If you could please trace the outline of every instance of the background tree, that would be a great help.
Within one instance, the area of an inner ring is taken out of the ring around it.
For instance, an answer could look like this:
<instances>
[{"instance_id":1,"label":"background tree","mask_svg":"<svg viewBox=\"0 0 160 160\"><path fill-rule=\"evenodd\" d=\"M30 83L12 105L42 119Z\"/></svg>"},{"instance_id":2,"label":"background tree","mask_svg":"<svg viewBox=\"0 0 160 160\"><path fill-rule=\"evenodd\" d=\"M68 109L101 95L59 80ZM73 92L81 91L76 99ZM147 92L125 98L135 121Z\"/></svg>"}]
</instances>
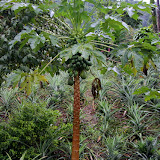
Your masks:
<instances>
[{"instance_id":1,"label":"background tree","mask_svg":"<svg viewBox=\"0 0 160 160\"><path fill-rule=\"evenodd\" d=\"M152 8L152 17L153 29L156 33L157 32L157 28L156 19L156 10L154 6ZM154 5L155 3L155 1L154 0L150 0L150 4Z\"/></svg>"},{"instance_id":2,"label":"background tree","mask_svg":"<svg viewBox=\"0 0 160 160\"><path fill-rule=\"evenodd\" d=\"M159 0L157 0L157 31L159 34L160 30L160 11Z\"/></svg>"},{"instance_id":3,"label":"background tree","mask_svg":"<svg viewBox=\"0 0 160 160\"><path fill-rule=\"evenodd\" d=\"M8 73L10 73L14 70L19 69L25 72L29 72L31 68L32 69L35 69L37 66L42 67L46 64L47 61L50 61L50 58L55 56L61 49L60 46L52 46L50 42L46 42L41 46L40 50L35 48L33 50L28 43L24 47L23 44L18 43L14 46L11 49L9 43L26 25L33 20L36 15L36 14L32 9L28 9L24 10L20 13L16 14L17 17L15 19L15 14L13 10L9 8L9 9L5 10L1 10L0 13L1 18L0 19L1 23L0 30L0 36L1 34L0 41L1 45L0 52L0 63L1 61L0 70L0 80L2 83L4 77L2 77ZM49 66L51 66L48 71L52 74L58 71L56 65ZM54 27L44 22L46 21L40 21L49 28ZM56 59L55 64L60 64ZM41 32L37 30L38 34L39 33Z\"/></svg>"}]
</instances>

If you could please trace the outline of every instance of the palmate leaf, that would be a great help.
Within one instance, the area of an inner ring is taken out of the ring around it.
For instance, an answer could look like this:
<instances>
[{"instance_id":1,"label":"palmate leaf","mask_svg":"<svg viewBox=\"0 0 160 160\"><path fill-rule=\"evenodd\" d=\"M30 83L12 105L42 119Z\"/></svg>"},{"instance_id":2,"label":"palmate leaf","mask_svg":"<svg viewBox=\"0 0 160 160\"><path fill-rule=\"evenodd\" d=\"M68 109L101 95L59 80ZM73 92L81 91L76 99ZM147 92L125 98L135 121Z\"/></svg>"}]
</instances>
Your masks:
<instances>
[{"instance_id":1,"label":"palmate leaf","mask_svg":"<svg viewBox=\"0 0 160 160\"><path fill-rule=\"evenodd\" d=\"M71 58L72 58L72 54L73 56L71 48L68 48L60 52L60 57L62 58L62 62L64 62Z\"/></svg>"},{"instance_id":2,"label":"palmate leaf","mask_svg":"<svg viewBox=\"0 0 160 160\"><path fill-rule=\"evenodd\" d=\"M90 56L93 49L93 45L89 43L85 44L79 43L77 44L75 44L69 48L66 49L60 52L60 57L66 61L70 58L72 58L72 56L78 53L81 53L81 56L86 59L90 58L89 57L89 54Z\"/></svg>"},{"instance_id":3,"label":"palmate leaf","mask_svg":"<svg viewBox=\"0 0 160 160\"><path fill-rule=\"evenodd\" d=\"M9 1L2 0L2 2L0 4L0 9L4 10L10 8L16 13L14 14L18 14L20 11L25 9L28 8L32 11L33 11L37 14L42 11L39 6L34 4L21 2L16 1L12 0L14 1L7 0Z\"/></svg>"},{"instance_id":4,"label":"palmate leaf","mask_svg":"<svg viewBox=\"0 0 160 160\"><path fill-rule=\"evenodd\" d=\"M43 31L39 34L37 34L35 30L32 28L26 26L25 29L26 30L23 30L17 35L15 37L12 41L9 42L10 46L10 50L17 42L21 42L20 49L25 45L28 43L30 45L31 49L36 51L40 49L39 48L43 47L43 46L48 39L54 47L58 42L57 36L56 38L55 36L45 32L45 29L43 33Z\"/></svg>"},{"instance_id":5,"label":"palmate leaf","mask_svg":"<svg viewBox=\"0 0 160 160\"><path fill-rule=\"evenodd\" d=\"M81 56L86 59L88 59L90 55L91 59L91 60L93 64L96 63L100 65L107 63L106 62L106 57L102 52L95 50L95 49L92 43L82 44L84 43L78 43L80 44L76 44L72 46L71 47L64 50L60 52L60 57L62 58L62 62L64 62L71 58L72 58L72 56L78 53L81 53Z\"/></svg>"},{"instance_id":6,"label":"palmate leaf","mask_svg":"<svg viewBox=\"0 0 160 160\"><path fill-rule=\"evenodd\" d=\"M54 36L53 35L49 35L50 40L53 46L56 46L57 42L58 44L58 39Z\"/></svg>"},{"instance_id":7,"label":"palmate leaf","mask_svg":"<svg viewBox=\"0 0 160 160\"><path fill-rule=\"evenodd\" d=\"M148 101L152 99L160 99L160 91L158 91L154 89L149 88L145 86L142 87L136 90L133 94L138 94L136 95L145 94L145 101Z\"/></svg>"},{"instance_id":8,"label":"palmate leaf","mask_svg":"<svg viewBox=\"0 0 160 160\"><path fill-rule=\"evenodd\" d=\"M115 16L111 16L107 14L108 15L105 15L106 22L107 22L110 27L111 25L111 28L113 28L117 30L117 29L121 29L124 28L128 30L129 30L129 28L127 24L120 19L119 19Z\"/></svg>"},{"instance_id":9,"label":"palmate leaf","mask_svg":"<svg viewBox=\"0 0 160 160\"><path fill-rule=\"evenodd\" d=\"M98 64L100 67L102 64L106 64L106 57L103 53L99 51L93 50L91 53L91 59L93 64Z\"/></svg>"},{"instance_id":10,"label":"palmate leaf","mask_svg":"<svg viewBox=\"0 0 160 160\"><path fill-rule=\"evenodd\" d=\"M48 82L46 78L44 77L46 76L44 76L39 73L38 74L38 70L32 71L30 73L26 73L19 70L17 71L16 71L12 74L6 79L8 87L10 85L12 85L13 88L18 87L19 87L19 91L23 91L24 90L27 96L31 94L32 90L32 86L35 84L37 84L41 81L44 82Z\"/></svg>"},{"instance_id":11,"label":"palmate leaf","mask_svg":"<svg viewBox=\"0 0 160 160\"><path fill-rule=\"evenodd\" d=\"M18 34L17 34L13 40L8 43L11 45L10 48L11 49L16 43L21 41L21 39L25 38L23 37L27 38L29 33L35 32L30 28L29 27L25 27L25 30L23 30ZM26 41L26 43L27 43L27 42Z\"/></svg>"},{"instance_id":12,"label":"palmate leaf","mask_svg":"<svg viewBox=\"0 0 160 160\"><path fill-rule=\"evenodd\" d=\"M33 35L32 34L30 39L29 37L28 43L29 43L32 50L35 50L40 48L41 47L42 47L46 40L44 36L42 35L44 34L37 35L39 34L35 33Z\"/></svg>"}]
</instances>

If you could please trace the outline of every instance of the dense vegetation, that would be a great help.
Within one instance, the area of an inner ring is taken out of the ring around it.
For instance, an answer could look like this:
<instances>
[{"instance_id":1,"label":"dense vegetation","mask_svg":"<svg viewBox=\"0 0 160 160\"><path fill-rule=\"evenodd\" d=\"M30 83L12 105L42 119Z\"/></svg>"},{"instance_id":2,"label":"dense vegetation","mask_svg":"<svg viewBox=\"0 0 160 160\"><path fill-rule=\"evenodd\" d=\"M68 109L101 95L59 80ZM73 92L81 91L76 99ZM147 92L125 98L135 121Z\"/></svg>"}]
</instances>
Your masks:
<instances>
[{"instance_id":1,"label":"dense vegetation","mask_svg":"<svg viewBox=\"0 0 160 160\"><path fill-rule=\"evenodd\" d=\"M65 0L54 2L46 0L38 1L37 0L9 1L4 0L0 2L0 46L0 118L0 159L5 160L15 160L19 159L34 160L46 159L83 160L127 160L131 159L135 160L139 159L146 160L160 160L160 144L159 140L160 124L160 40L158 33L154 33L153 25L142 27L142 22L139 18L151 13L152 6L142 2L133 2L129 3L112 1L82 0L67 1Z\"/></svg>"}]
</instances>

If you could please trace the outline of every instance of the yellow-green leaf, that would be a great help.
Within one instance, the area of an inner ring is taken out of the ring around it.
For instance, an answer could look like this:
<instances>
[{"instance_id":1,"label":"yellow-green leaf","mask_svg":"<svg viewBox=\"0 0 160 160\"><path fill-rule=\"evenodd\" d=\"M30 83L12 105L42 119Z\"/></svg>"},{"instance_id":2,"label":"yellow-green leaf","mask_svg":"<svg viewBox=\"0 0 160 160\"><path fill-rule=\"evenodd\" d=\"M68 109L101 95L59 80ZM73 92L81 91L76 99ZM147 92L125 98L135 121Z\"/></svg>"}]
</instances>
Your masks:
<instances>
[{"instance_id":1,"label":"yellow-green leaf","mask_svg":"<svg viewBox=\"0 0 160 160\"><path fill-rule=\"evenodd\" d=\"M27 84L25 90L26 90L26 94L29 95L31 94L31 81L27 81Z\"/></svg>"},{"instance_id":2,"label":"yellow-green leaf","mask_svg":"<svg viewBox=\"0 0 160 160\"><path fill-rule=\"evenodd\" d=\"M132 69L134 76L136 76L137 72L137 70L134 66Z\"/></svg>"},{"instance_id":3,"label":"yellow-green leaf","mask_svg":"<svg viewBox=\"0 0 160 160\"><path fill-rule=\"evenodd\" d=\"M21 91L26 87L27 81L27 76L24 81L20 84L20 91Z\"/></svg>"}]
</instances>

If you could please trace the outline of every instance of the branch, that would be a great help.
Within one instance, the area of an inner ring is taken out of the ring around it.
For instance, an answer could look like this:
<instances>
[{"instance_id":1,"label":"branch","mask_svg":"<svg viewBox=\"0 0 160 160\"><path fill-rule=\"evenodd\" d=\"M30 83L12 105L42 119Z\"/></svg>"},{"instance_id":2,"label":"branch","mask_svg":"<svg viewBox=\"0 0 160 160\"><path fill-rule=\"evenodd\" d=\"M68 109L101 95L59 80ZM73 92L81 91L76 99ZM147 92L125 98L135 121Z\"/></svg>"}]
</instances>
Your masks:
<instances>
[{"instance_id":1,"label":"branch","mask_svg":"<svg viewBox=\"0 0 160 160\"><path fill-rule=\"evenodd\" d=\"M99 45L109 48L114 49L114 48L107 45L106 45L99 43L93 42L89 42L92 43L96 45L96 44Z\"/></svg>"},{"instance_id":2,"label":"branch","mask_svg":"<svg viewBox=\"0 0 160 160\"><path fill-rule=\"evenodd\" d=\"M92 42L96 42L101 43L113 45L113 46L117 46L118 48L118 45L112 43L104 42L100 41L92 40Z\"/></svg>"},{"instance_id":3,"label":"branch","mask_svg":"<svg viewBox=\"0 0 160 160\"><path fill-rule=\"evenodd\" d=\"M61 54L59 53L52 59L51 59L49 63L41 70L40 75L53 61Z\"/></svg>"}]
</instances>

